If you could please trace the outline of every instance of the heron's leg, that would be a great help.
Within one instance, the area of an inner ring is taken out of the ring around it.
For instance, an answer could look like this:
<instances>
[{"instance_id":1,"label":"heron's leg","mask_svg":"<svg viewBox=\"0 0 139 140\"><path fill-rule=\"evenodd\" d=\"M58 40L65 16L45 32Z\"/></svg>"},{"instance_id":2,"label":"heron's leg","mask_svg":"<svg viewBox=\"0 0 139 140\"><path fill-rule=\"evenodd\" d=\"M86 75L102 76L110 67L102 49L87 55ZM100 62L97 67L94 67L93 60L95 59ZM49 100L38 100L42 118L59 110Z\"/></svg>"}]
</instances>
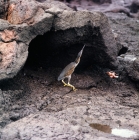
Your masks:
<instances>
[{"instance_id":1,"label":"heron's leg","mask_svg":"<svg viewBox=\"0 0 139 140\"><path fill-rule=\"evenodd\" d=\"M71 76L68 77L68 82L67 86L71 87L75 92L76 90L76 88L72 85L70 83Z\"/></svg>"},{"instance_id":2,"label":"heron's leg","mask_svg":"<svg viewBox=\"0 0 139 140\"><path fill-rule=\"evenodd\" d=\"M69 85L65 83L63 79L62 82L64 85L65 86Z\"/></svg>"}]
</instances>

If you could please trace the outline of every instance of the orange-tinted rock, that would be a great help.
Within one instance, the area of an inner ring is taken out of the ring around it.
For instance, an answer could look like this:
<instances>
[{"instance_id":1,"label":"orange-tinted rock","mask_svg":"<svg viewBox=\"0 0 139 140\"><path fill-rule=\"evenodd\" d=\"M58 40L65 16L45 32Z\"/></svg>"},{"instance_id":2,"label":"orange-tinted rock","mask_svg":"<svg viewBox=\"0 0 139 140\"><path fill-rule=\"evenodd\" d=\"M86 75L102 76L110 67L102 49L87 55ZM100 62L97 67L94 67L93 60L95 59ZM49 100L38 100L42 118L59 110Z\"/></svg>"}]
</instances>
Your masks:
<instances>
[{"instance_id":1,"label":"orange-tinted rock","mask_svg":"<svg viewBox=\"0 0 139 140\"><path fill-rule=\"evenodd\" d=\"M0 67L1 69L5 69L9 66L12 65L12 64L14 61L16 53L16 49L17 45L16 41L12 41L14 42L6 43L0 42L0 50L1 58Z\"/></svg>"},{"instance_id":2,"label":"orange-tinted rock","mask_svg":"<svg viewBox=\"0 0 139 140\"><path fill-rule=\"evenodd\" d=\"M8 8L7 16L8 14L7 19L9 20L9 22L12 17L12 13L15 7L15 4L10 4Z\"/></svg>"},{"instance_id":3,"label":"orange-tinted rock","mask_svg":"<svg viewBox=\"0 0 139 140\"><path fill-rule=\"evenodd\" d=\"M13 30L8 30L6 29L2 32L0 32L1 37L4 42L9 42L15 39L16 37L16 32Z\"/></svg>"},{"instance_id":4,"label":"orange-tinted rock","mask_svg":"<svg viewBox=\"0 0 139 140\"><path fill-rule=\"evenodd\" d=\"M32 19L37 9L37 5L36 7L35 2L34 3L32 2L27 1L29 2L26 1L26 0L24 1L19 1L18 3L14 4L12 4L9 6L7 19L10 23L15 24L21 24L26 21L29 20L31 20L31 17Z\"/></svg>"}]
</instances>

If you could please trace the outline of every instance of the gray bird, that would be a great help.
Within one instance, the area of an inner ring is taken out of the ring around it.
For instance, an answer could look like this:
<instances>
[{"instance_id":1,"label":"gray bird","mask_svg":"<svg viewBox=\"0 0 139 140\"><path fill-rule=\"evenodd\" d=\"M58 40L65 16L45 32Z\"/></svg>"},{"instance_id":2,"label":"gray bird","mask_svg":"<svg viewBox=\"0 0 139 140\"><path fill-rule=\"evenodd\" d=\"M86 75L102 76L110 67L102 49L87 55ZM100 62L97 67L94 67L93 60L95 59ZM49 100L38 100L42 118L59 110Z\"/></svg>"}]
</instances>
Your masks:
<instances>
[{"instance_id":1,"label":"gray bird","mask_svg":"<svg viewBox=\"0 0 139 140\"><path fill-rule=\"evenodd\" d=\"M81 56L82 56L83 50L85 46L85 44L82 49L78 54L77 57L74 62L72 62L65 67L62 71L58 78L58 81L62 80L62 83L65 85L63 86L68 86L71 87L75 92L76 88L72 85L70 84L71 76L78 64L79 64ZM65 83L64 80L66 77L68 79L68 83Z\"/></svg>"}]
</instances>

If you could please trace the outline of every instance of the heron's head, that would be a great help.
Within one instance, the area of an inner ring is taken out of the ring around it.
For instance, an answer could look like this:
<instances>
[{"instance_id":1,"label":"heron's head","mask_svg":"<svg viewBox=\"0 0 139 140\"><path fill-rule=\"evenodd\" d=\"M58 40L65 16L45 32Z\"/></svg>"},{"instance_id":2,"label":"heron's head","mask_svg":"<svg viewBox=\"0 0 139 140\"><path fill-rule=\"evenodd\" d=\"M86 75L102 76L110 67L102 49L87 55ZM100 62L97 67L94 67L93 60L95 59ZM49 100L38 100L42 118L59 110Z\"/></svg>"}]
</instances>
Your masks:
<instances>
[{"instance_id":1,"label":"heron's head","mask_svg":"<svg viewBox=\"0 0 139 140\"><path fill-rule=\"evenodd\" d=\"M84 50L85 44L82 49L78 54L78 55L80 58L83 52L83 48Z\"/></svg>"}]
</instances>

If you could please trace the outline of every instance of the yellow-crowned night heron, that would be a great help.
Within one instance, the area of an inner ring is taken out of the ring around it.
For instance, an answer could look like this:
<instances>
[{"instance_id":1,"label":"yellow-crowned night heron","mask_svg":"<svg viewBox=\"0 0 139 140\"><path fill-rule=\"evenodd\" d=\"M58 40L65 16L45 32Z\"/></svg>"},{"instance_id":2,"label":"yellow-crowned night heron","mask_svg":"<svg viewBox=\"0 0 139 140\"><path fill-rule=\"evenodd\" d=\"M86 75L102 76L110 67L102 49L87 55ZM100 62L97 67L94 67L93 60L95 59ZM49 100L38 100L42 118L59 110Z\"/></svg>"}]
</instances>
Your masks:
<instances>
[{"instance_id":1,"label":"yellow-crowned night heron","mask_svg":"<svg viewBox=\"0 0 139 140\"><path fill-rule=\"evenodd\" d=\"M74 86L70 84L70 82L71 76L75 69L78 64L79 64L81 56L82 56L83 50L85 46L85 44L82 49L78 54L76 60L73 62L72 62L65 67L62 71L58 78L58 81L62 80L62 82L64 85L65 86L69 86L70 87L75 91L76 90ZM64 80L66 77L68 79L68 83L65 83Z\"/></svg>"}]
</instances>

